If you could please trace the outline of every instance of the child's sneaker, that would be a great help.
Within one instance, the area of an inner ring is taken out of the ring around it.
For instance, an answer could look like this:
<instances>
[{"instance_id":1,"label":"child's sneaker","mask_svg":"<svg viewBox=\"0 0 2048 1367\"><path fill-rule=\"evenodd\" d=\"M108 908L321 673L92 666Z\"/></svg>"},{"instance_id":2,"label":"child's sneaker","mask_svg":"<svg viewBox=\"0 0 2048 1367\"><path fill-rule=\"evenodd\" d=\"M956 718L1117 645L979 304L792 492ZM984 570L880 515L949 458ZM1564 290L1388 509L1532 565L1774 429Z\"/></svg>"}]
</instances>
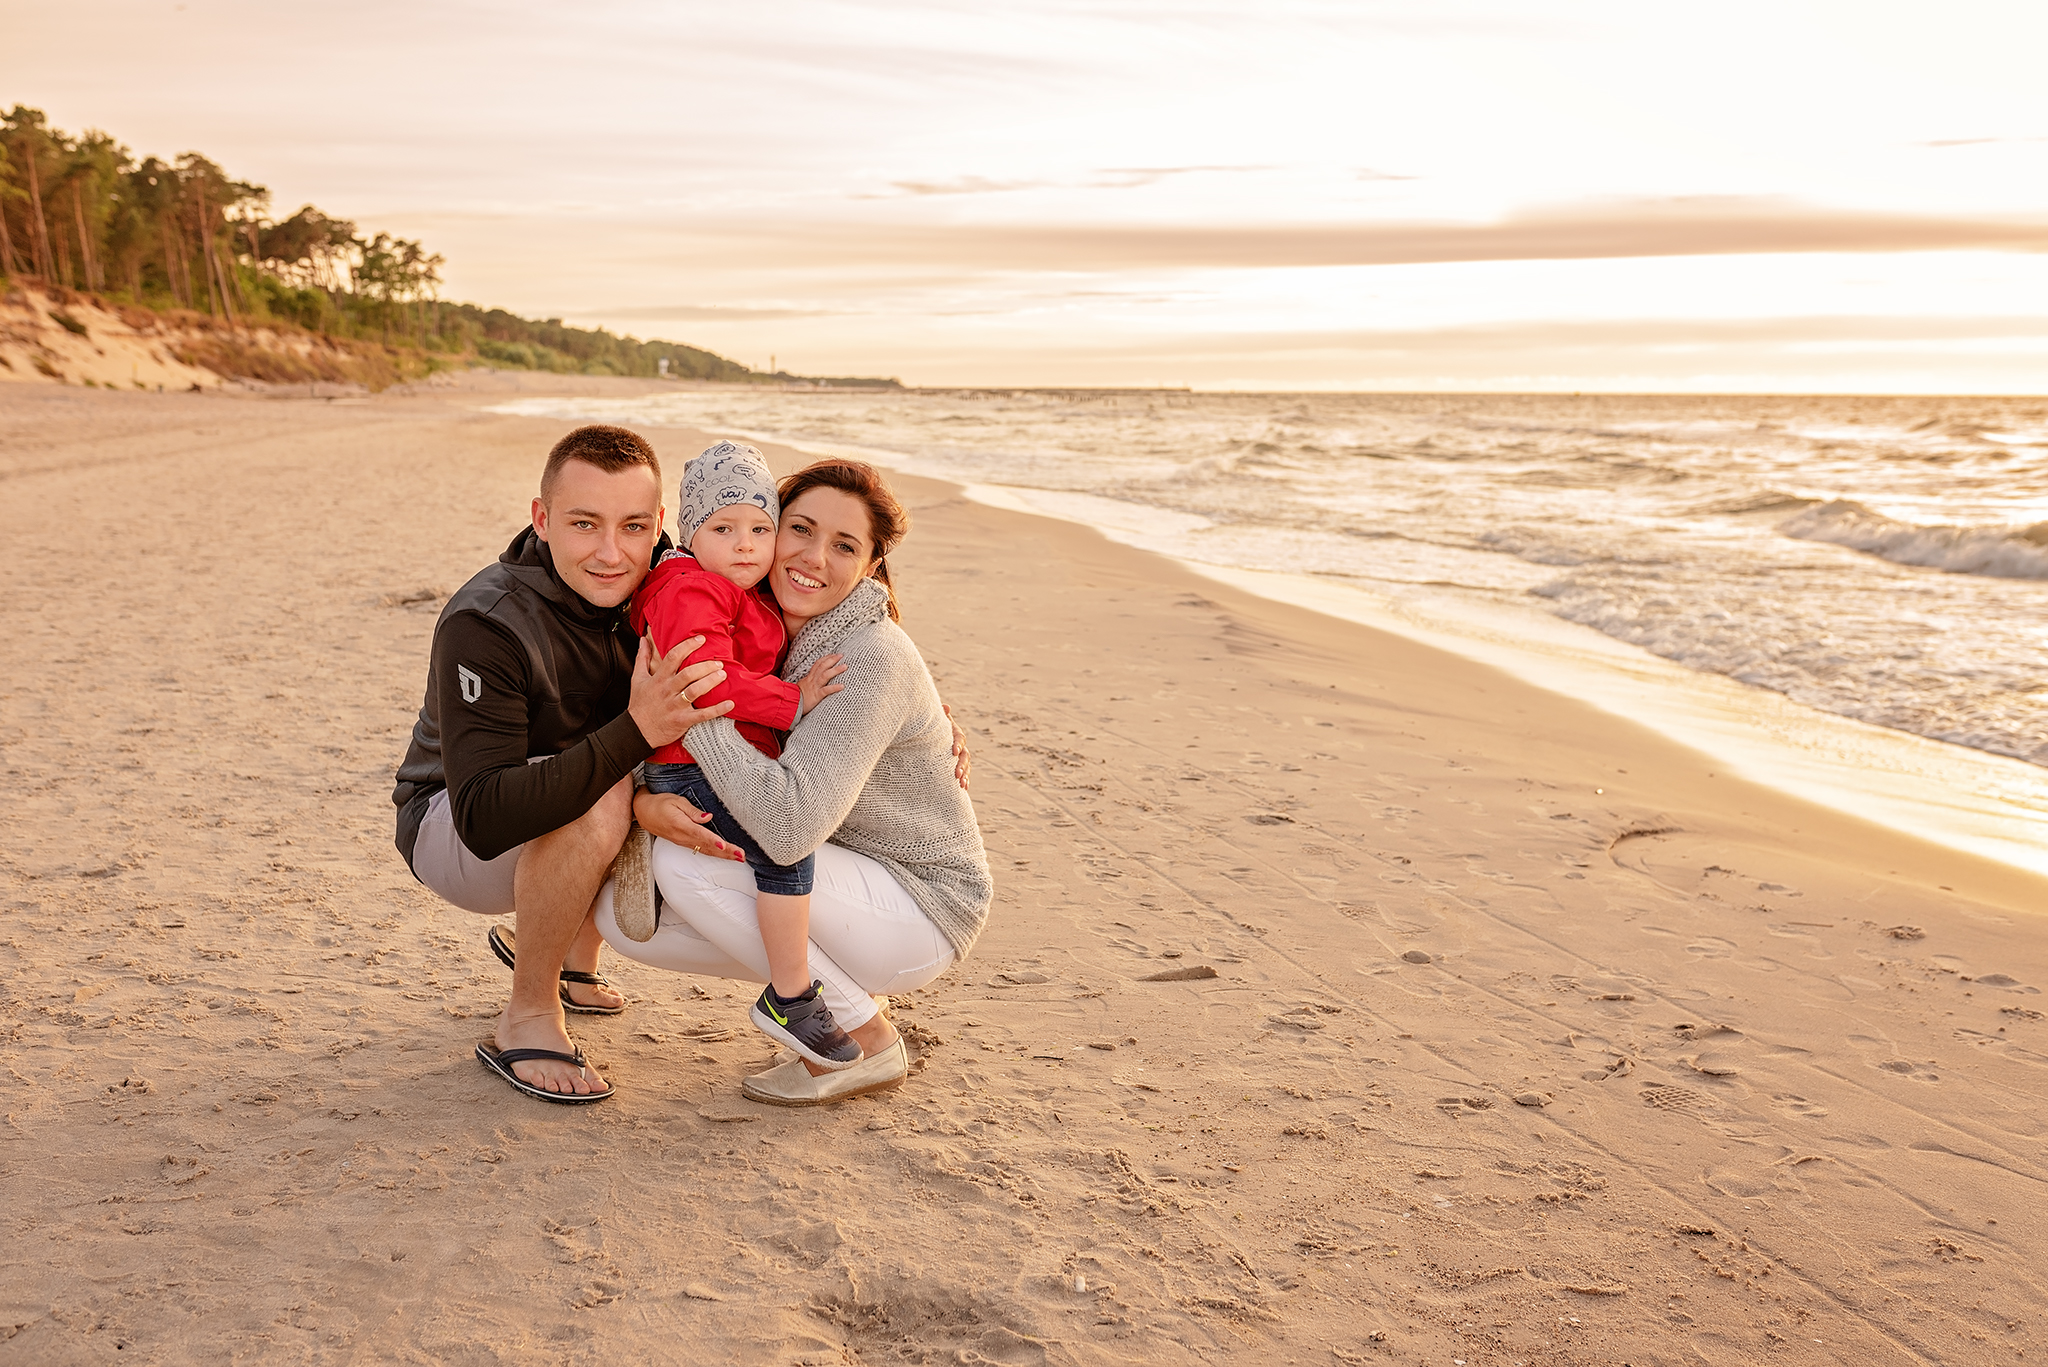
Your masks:
<instances>
[{"instance_id":1,"label":"child's sneaker","mask_svg":"<svg viewBox=\"0 0 2048 1367\"><path fill-rule=\"evenodd\" d=\"M657 926L656 894L651 865L651 835L635 821L612 868L615 919L621 933L634 942L643 943L652 938Z\"/></svg>"},{"instance_id":2,"label":"child's sneaker","mask_svg":"<svg viewBox=\"0 0 2048 1367\"><path fill-rule=\"evenodd\" d=\"M764 1033L820 1067L835 1071L850 1067L864 1057L861 1047L836 1025L830 1010L819 995L817 982L796 999L781 999L771 986L766 987L749 1012L752 1023Z\"/></svg>"}]
</instances>

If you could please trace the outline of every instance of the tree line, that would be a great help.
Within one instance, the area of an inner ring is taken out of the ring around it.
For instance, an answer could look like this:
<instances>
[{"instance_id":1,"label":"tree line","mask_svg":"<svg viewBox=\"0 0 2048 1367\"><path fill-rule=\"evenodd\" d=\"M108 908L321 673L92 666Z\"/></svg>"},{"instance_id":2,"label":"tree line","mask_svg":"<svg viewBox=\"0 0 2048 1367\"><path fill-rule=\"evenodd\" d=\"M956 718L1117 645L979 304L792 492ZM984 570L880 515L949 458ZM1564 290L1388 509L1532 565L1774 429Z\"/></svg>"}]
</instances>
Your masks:
<instances>
[{"instance_id":1,"label":"tree line","mask_svg":"<svg viewBox=\"0 0 2048 1367\"><path fill-rule=\"evenodd\" d=\"M91 129L74 137L49 126L44 112L17 104L0 119L0 274L166 312L183 309L239 324L287 323L336 338L376 342L449 358L472 357L497 365L570 373L676 377L738 382L779 380L707 351L673 342L641 340L439 299L443 256L385 232L370 234L309 204L281 220L272 216L267 188L233 178L206 156L190 151L171 161L136 156L106 133Z\"/></svg>"}]
</instances>

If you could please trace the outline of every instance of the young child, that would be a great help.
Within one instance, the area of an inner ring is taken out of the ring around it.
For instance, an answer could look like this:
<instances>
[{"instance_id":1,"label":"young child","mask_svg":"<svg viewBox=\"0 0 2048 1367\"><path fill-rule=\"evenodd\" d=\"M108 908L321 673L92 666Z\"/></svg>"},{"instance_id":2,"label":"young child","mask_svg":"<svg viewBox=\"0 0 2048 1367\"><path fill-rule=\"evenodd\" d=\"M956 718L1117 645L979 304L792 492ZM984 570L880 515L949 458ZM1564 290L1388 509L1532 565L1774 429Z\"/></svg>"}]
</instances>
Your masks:
<instances>
[{"instance_id":1,"label":"young child","mask_svg":"<svg viewBox=\"0 0 2048 1367\"><path fill-rule=\"evenodd\" d=\"M753 589L771 569L779 510L775 483L756 447L725 441L704 451L686 466L677 513L677 535L689 553L670 552L660 561L632 598L630 622L660 652L693 635L706 637L691 661L723 660L728 678L718 689L697 700L700 706L729 698L736 704L728 716L746 739L771 758L781 755L779 735L840 685L822 682L817 669L800 684L786 682L775 674L786 643L780 613ZM749 1015L761 1031L820 1066L837 1071L860 1061L864 1052L836 1023L807 971L808 917L814 858L786 867L770 862L751 835L734 819L679 741L658 749L643 768L648 791L678 794L711 817L711 829L744 852L757 886L757 913L771 978ZM647 833L636 826L615 868L615 913L623 933L641 942L652 936L654 925Z\"/></svg>"}]
</instances>

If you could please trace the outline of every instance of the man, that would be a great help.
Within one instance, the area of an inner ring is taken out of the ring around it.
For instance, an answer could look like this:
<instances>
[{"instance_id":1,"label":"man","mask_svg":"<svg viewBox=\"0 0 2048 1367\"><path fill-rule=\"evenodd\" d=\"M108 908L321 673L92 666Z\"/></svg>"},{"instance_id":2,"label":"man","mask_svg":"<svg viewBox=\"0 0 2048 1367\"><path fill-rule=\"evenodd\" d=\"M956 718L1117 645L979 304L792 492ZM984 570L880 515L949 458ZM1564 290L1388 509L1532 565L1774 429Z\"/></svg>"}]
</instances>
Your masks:
<instances>
[{"instance_id":1,"label":"man","mask_svg":"<svg viewBox=\"0 0 2048 1367\"><path fill-rule=\"evenodd\" d=\"M435 628L423 707L396 780L397 846L417 878L452 905L489 916L514 915L517 940L494 930L491 946L514 966L513 991L491 1042L478 1044L478 1058L518 1090L549 1101L586 1104L612 1095L568 1037L564 1009L614 1015L625 1003L596 971L602 940L591 917L595 900L630 827L633 767L696 723L729 711L729 700L700 711L692 702L725 680L720 663L681 664L703 639L688 638L657 660L626 624L626 607L664 537L659 461L645 439L623 428L593 425L573 430L550 451L527 529L448 601Z\"/></svg>"}]
</instances>

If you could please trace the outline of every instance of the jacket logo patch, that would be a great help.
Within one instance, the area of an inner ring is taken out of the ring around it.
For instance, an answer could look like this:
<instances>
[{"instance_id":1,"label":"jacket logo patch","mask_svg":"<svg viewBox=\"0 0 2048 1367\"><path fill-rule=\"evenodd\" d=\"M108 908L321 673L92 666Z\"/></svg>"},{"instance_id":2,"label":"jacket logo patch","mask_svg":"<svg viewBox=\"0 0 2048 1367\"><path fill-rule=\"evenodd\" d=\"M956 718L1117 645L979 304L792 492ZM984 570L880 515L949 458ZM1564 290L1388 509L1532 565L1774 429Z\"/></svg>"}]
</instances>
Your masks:
<instances>
[{"instance_id":1,"label":"jacket logo patch","mask_svg":"<svg viewBox=\"0 0 2048 1367\"><path fill-rule=\"evenodd\" d=\"M480 676L466 666L458 665L458 678L462 699L468 703L475 703L479 700L482 690L482 682Z\"/></svg>"}]
</instances>

